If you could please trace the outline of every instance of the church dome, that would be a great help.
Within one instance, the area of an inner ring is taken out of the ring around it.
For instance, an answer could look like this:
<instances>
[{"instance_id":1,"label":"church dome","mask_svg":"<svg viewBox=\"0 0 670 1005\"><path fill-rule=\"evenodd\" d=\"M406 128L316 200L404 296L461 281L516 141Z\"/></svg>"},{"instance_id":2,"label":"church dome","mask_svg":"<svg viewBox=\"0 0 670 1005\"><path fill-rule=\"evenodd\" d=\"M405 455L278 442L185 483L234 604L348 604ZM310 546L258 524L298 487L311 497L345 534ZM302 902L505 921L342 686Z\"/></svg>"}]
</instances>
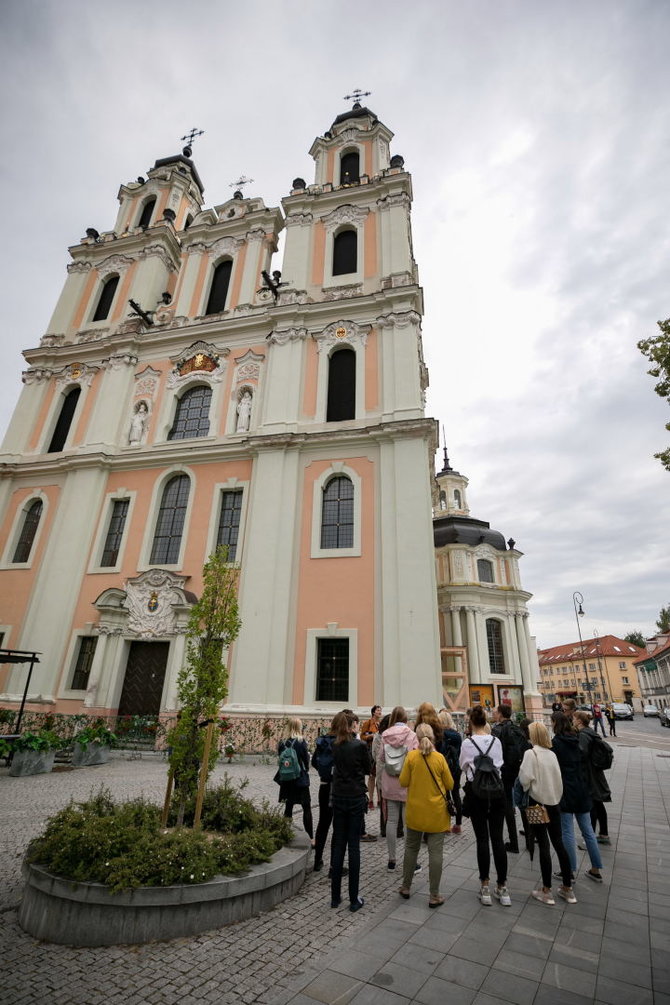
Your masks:
<instances>
[{"instance_id":1,"label":"church dome","mask_svg":"<svg viewBox=\"0 0 670 1005\"><path fill-rule=\"evenodd\" d=\"M435 548L450 544L463 544L471 547L475 547L481 544L487 544L499 551L506 551L507 547L503 535L499 532L491 529L489 523L469 517L451 516L435 517L433 523L434 540Z\"/></svg>"}]
</instances>

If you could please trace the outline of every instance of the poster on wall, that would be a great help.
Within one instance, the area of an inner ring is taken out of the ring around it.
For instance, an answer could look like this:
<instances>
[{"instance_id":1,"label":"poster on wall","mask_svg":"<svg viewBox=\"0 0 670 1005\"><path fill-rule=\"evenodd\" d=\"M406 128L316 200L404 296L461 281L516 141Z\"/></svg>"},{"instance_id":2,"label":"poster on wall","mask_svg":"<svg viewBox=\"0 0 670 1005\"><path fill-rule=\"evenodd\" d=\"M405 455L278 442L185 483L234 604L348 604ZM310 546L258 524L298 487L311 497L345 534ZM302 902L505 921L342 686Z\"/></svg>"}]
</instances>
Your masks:
<instances>
[{"instance_id":1,"label":"poster on wall","mask_svg":"<svg viewBox=\"0 0 670 1005\"><path fill-rule=\"evenodd\" d=\"M470 706L481 705L488 711L492 711L494 699L493 686L486 684L476 684L470 683Z\"/></svg>"},{"instance_id":2,"label":"poster on wall","mask_svg":"<svg viewBox=\"0 0 670 1005\"><path fill-rule=\"evenodd\" d=\"M498 685L498 704L505 705L510 705L513 713L525 713L523 690L522 685Z\"/></svg>"}]
</instances>

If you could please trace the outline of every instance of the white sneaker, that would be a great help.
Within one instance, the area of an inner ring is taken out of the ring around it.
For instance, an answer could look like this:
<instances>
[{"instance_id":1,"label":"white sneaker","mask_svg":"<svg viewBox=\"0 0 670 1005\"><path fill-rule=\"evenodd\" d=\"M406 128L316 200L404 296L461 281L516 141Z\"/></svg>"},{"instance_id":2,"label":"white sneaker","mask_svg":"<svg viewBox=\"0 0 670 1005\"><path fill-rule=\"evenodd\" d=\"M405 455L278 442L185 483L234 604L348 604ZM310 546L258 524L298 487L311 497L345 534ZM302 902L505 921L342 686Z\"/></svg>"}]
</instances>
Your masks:
<instances>
[{"instance_id":1,"label":"white sneaker","mask_svg":"<svg viewBox=\"0 0 670 1005\"><path fill-rule=\"evenodd\" d=\"M479 898L482 905L485 906L491 906L492 902L489 885L483 885L480 890Z\"/></svg>"},{"instance_id":2,"label":"white sneaker","mask_svg":"<svg viewBox=\"0 0 670 1005\"><path fill-rule=\"evenodd\" d=\"M494 892L496 897L500 902L501 906L511 906L511 899L510 895L506 886L496 887Z\"/></svg>"}]
</instances>

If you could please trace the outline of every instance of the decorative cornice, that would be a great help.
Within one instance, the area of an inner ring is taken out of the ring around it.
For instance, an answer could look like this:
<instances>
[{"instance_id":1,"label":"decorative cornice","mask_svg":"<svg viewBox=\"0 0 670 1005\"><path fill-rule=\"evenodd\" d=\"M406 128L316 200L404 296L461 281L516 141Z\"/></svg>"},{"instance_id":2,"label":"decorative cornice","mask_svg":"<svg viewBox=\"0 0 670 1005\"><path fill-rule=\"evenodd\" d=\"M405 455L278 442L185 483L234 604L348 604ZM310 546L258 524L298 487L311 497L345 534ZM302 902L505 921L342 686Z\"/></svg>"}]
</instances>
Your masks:
<instances>
[{"instance_id":1,"label":"decorative cornice","mask_svg":"<svg viewBox=\"0 0 670 1005\"><path fill-rule=\"evenodd\" d=\"M157 244L153 244L143 249L139 253L138 257L142 259L153 257L158 257L169 272L176 271L176 266L171 257L166 252L164 248Z\"/></svg>"},{"instance_id":2,"label":"decorative cornice","mask_svg":"<svg viewBox=\"0 0 670 1005\"><path fill-rule=\"evenodd\" d=\"M363 223L370 212L368 208L353 206L355 205L347 204L338 207L329 214L321 218L326 231L329 232L341 225L346 224L353 224L357 226Z\"/></svg>"},{"instance_id":3,"label":"decorative cornice","mask_svg":"<svg viewBox=\"0 0 670 1005\"><path fill-rule=\"evenodd\" d=\"M340 320L331 324L318 333L314 333L313 337L317 343L317 348L319 353L330 350L335 345L346 344L352 346L358 345L365 347L371 326L366 324L362 326L352 321L344 321Z\"/></svg>"},{"instance_id":4,"label":"decorative cornice","mask_svg":"<svg viewBox=\"0 0 670 1005\"><path fill-rule=\"evenodd\" d=\"M134 263L134 259L126 255L114 254L105 259L95 267L100 277L103 278L114 272L121 272L125 270Z\"/></svg>"},{"instance_id":5,"label":"decorative cornice","mask_svg":"<svg viewBox=\"0 0 670 1005\"><path fill-rule=\"evenodd\" d=\"M306 304L310 301L306 291L289 289L280 291L277 302L277 306L298 305ZM267 300L271 295L270 291L267 291Z\"/></svg>"},{"instance_id":6,"label":"decorative cornice","mask_svg":"<svg viewBox=\"0 0 670 1005\"><path fill-rule=\"evenodd\" d=\"M217 383L222 380L225 370L225 358L230 354L230 348L225 348L220 350L212 344L201 341L197 341L184 350L178 357L172 359L175 365L168 377L166 384L167 388L172 389L195 377L199 380L209 383ZM189 361L193 361L193 365L185 372L179 372Z\"/></svg>"},{"instance_id":7,"label":"decorative cornice","mask_svg":"<svg viewBox=\"0 0 670 1005\"><path fill-rule=\"evenodd\" d=\"M309 334L306 328L301 327L299 328L292 328L280 331L274 331L268 336L267 341L271 344L284 345L290 341L300 340L307 338Z\"/></svg>"},{"instance_id":8,"label":"decorative cornice","mask_svg":"<svg viewBox=\"0 0 670 1005\"><path fill-rule=\"evenodd\" d=\"M100 366L79 362L74 362L64 367L59 371L54 371L56 385L78 384L88 386L90 386L96 374L100 370Z\"/></svg>"},{"instance_id":9,"label":"decorative cornice","mask_svg":"<svg viewBox=\"0 0 670 1005\"><path fill-rule=\"evenodd\" d=\"M377 200L378 211L383 212L397 206L401 206L408 209L411 205L411 200L409 194L405 192L394 193Z\"/></svg>"},{"instance_id":10,"label":"decorative cornice","mask_svg":"<svg viewBox=\"0 0 670 1005\"><path fill-rule=\"evenodd\" d=\"M323 292L323 301L331 301L354 298L363 294L363 284L352 284L344 286L326 288Z\"/></svg>"},{"instance_id":11,"label":"decorative cornice","mask_svg":"<svg viewBox=\"0 0 670 1005\"><path fill-rule=\"evenodd\" d=\"M288 215L285 219L285 227L299 226L300 227L311 226L313 222L313 216L311 213L303 212L297 212Z\"/></svg>"},{"instance_id":12,"label":"decorative cornice","mask_svg":"<svg viewBox=\"0 0 670 1005\"><path fill-rule=\"evenodd\" d=\"M51 348L59 346L63 344L65 339L65 334L45 334L40 340L40 348Z\"/></svg>"},{"instance_id":13,"label":"decorative cornice","mask_svg":"<svg viewBox=\"0 0 670 1005\"><path fill-rule=\"evenodd\" d=\"M46 368L30 368L22 373L22 382L27 385L49 380L53 375L53 370Z\"/></svg>"},{"instance_id":14,"label":"decorative cornice","mask_svg":"<svg viewBox=\"0 0 670 1005\"><path fill-rule=\"evenodd\" d=\"M76 339L77 343L86 343L99 341L107 337L110 330L108 325L104 327L100 328L83 329L76 334Z\"/></svg>"},{"instance_id":15,"label":"decorative cornice","mask_svg":"<svg viewBox=\"0 0 670 1005\"><path fill-rule=\"evenodd\" d=\"M263 241L267 237L265 230L261 228L254 228L247 232L244 239L248 242L252 242Z\"/></svg>"},{"instance_id":16,"label":"decorative cornice","mask_svg":"<svg viewBox=\"0 0 670 1005\"><path fill-rule=\"evenodd\" d=\"M417 312L413 311L398 313L392 313L380 316L376 320L376 325L381 328L391 327L400 328L405 328L411 326L420 325L421 317Z\"/></svg>"},{"instance_id":17,"label":"decorative cornice","mask_svg":"<svg viewBox=\"0 0 670 1005\"><path fill-rule=\"evenodd\" d=\"M136 366L138 361L138 357L130 353L122 353L111 356L107 359L103 359L101 364L104 369L116 371L121 369L125 366Z\"/></svg>"},{"instance_id":18,"label":"decorative cornice","mask_svg":"<svg viewBox=\"0 0 670 1005\"><path fill-rule=\"evenodd\" d=\"M90 262L80 261L75 261L67 264L67 272L71 274L82 273L86 273L90 271L92 267Z\"/></svg>"}]
</instances>

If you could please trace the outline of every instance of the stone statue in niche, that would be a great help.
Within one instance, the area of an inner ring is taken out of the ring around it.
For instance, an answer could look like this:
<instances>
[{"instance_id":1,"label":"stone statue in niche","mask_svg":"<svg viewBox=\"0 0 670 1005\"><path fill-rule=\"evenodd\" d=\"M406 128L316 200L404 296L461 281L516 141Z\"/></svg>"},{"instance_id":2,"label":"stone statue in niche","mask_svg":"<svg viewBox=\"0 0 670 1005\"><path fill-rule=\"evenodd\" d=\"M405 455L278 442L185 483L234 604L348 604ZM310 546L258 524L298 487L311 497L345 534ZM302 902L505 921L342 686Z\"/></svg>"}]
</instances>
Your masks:
<instances>
[{"instance_id":1,"label":"stone statue in niche","mask_svg":"<svg viewBox=\"0 0 670 1005\"><path fill-rule=\"evenodd\" d=\"M250 389L245 389L241 396L237 406L237 417L236 432L245 432L249 430L252 405L252 395Z\"/></svg>"},{"instance_id":2,"label":"stone statue in niche","mask_svg":"<svg viewBox=\"0 0 670 1005\"><path fill-rule=\"evenodd\" d=\"M148 420L148 407L146 402L142 400L138 402L134 409L130 425L128 437L129 444L138 444L143 441L146 431Z\"/></svg>"}]
</instances>

